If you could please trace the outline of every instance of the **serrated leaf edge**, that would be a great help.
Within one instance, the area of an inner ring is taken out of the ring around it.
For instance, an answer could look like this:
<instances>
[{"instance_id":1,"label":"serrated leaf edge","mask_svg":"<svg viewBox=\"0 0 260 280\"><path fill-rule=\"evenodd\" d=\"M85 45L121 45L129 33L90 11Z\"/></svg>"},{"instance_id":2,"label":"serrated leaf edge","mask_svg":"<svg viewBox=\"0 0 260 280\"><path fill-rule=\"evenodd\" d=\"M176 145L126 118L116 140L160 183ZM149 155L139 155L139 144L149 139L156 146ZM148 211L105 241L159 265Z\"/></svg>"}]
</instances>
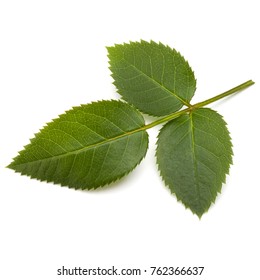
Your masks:
<instances>
[{"instance_id":1,"label":"serrated leaf edge","mask_svg":"<svg viewBox=\"0 0 260 280\"><path fill-rule=\"evenodd\" d=\"M131 44L139 44L143 43L150 44L148 43L158 46L162 46L166 48L169 52L173 51L183 59L187 64L191 70L192 73L195 80L195 87L193 95L191 98L191 100L196 91L197 87L197 79L195 78L195 74L188 62L182 54L174 48L171 48L170 46L162 44L161 42L157 43L155 41L151 40L149 42L144 40L139 40L141 41L129 41L129 43L117 44L112 45L114 46L107 46L106 49L108 50L108 54L107 56L109 60L108 62L110 66L108 67L110 70L112 72L111 69L112 67L110 63L110 59L111 55L110 56L109 52L110 49L122 46L128 46ZM165 88L168 92L180 101L181 101L182 105L179 109L179 110L184 106L191 107L190 103L186 101L181 98L176 94L162 85L158 82L154 80L151 81L158 83L161 87ZM114 78L114 74L112 73L110 75L111 76L113 80L112 84L116 87L116 91L120 96L121 99L130 104L135 107L134 104L127 102L129 102L122 94L121 90L117 88L116 82ZM141 109L137 108L139 111L145 114L155 117L162 117L157 115L142 111Z\"/></svg>"},{"instance_id":2,"label":"serrated leaf edge","mask_svg":"<svg viewBox=\"0 0 260 280\"><path fill-rule=\"evenodd\" d=\"M124 173L117 177L113 180L108 182L103 185L98 186L89 188L76 188L67 184L61 184L61 183L50 180L43 180L31 175L29 175L24 172L16 171L12 166L14 162L28 146L30 146L32 142L38 134L40 134L42 130L46 128L50 124L51 124L56 120L57 120L68 112L74 109L76 109L87 105L96 104L104 101L113 102L117 102L126 104L133 108L139 112L139 110L132 105L119 100L109 99L111 100L104 100L94 101L90 103L84 104L82 104L78 106L74 106L70 109L66 110L64 113L60 114L55 118L48 122L40 129L39 128L39 132L35 133L33 137L29 139L29 143L23 146L23 149L21 149L16 157L12 158L12 162L8 165L5 167L15 171L15 173L19 173L20 175L29 177L31 179L36 179L36 180L41 182L52 183L56 185L58 185L62 187L67 187L71 189L78 190L92 190L107 186L112 184L124 177L134 170L141 162L145 157L146 156L149 145L149 139L148 135L146 131L143 131L146 133L147 137L147 141L146 150L144 155L137 163L132 169ZM110 139L109 140L111 141L102 141L101 146L105 142L107 143L113 141L113 140L123 138L138 132L140 132L140 130L136 129L138 130L129 131L129 134L128 134ZM96 146L96 143L86 148L86 147L82 148L85 149L91 148L91 146ZM66 153L69 154L77 151L78 153L79 149L74 151ZM44 159L39 159L41 160L32 161L35 162L39 161L44 160ZM60 156L64 156L64 154L55 156L56 157ZM45 158L45 159L49 159L50 158Z\"/></svg>"},{"instance_id":3,"label":"serrated leaf edge","mask_svg":"<svg viewBox=\"0 0 260 280\"><path fill-rule=\"evenodd\" d=\"M216 200L219 196L221 193L223 185L226 184L226 179L230 172L230 168L232 164L233 166L233 151L232 146L233 148L232 139L229 131L227 128L227 124L222 115L220 114L215 110L211 109L213 111L217 113L222 119L228 132L229 138L231 145L231 160L229 164L229 168L223 180L222 181L221 189L219 190L217 190L218 195L217 195L206 210L200 215L192 210L188 205L179 198L177 196L175 192L171 189L169 185L165 180L160 169L158 161L157 153L159 137L161 130L165 127L163 126L167 125L170 121L164 124L161 128L157 136L156 147L156 151L155 155L156 159L156 163L159 174L161 178L164 183L164 185L168 188L172 195L174 195L176 198L177 202L181 202L182 206L183 204L186 210L190 210L193 214L198 216L199 219L201 219L204 214L208 212L212 205L213 204L215 204Z\"/></svg>"}]
</instances>

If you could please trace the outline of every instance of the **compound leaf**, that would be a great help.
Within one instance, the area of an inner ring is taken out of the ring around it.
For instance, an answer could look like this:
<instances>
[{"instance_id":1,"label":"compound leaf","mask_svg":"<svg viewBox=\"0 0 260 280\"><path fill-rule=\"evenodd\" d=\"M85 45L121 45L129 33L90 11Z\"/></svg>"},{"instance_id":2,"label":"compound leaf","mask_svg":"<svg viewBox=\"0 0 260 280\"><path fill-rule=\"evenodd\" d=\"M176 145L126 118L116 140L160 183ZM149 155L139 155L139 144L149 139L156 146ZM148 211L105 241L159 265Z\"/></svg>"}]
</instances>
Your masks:
<instances>
[{"instance_id":1,"label":"compound leaf","mask_svg":"<svg viewBox=\"0 0 260 280\"><path fill-rule=\"evenodd\" d=\"M162 128L158 137L157 148L157 161L161 176L170 189L182 203L194 213L201 217L215 200L218 193L221 192L221 188L229 171L229 167L232 162L232 146L230 137L225 123L221 115L210 109L203 108L194 110L189 114L183 115L178 118L171 121Z\"/></svg>"},{"instance_id":2,"label":"compound leaf","mask_svg":"<svg viewBox=\"0 0 260 280\"><path fill-rule=\"evenodd\" d=\"M132 42L128 44L116 45L113 47L107 47L110 61L110 68L114 79L114 83L117 88L119 94L128 102L132 104L141 111L150 115L159 116L167 115L179 110L184 105L189 105L189 102L194 94L196 87L196 82L194 74L187 61L175 50L160 43L142 41L140 42Z\"/></svg>"},{"instance_id":3,"label":"compound leaf","mask_svg":"<svg viewBox=\"0 0 260 280\"><path fill-rule=\"evenodd\" d=\"M108 184L120 178L130 172L142 159L145 156L148 144L148 136L146 132L138 129L144 125L144 120L141 114L131 106L120 101L101 101L73 108L49 123L32 139L30 144L25 147L8 167L13 169L18 172L40 180L44 180L71 187L77 189L91 189Z\"/></svg>"}]
</instances>

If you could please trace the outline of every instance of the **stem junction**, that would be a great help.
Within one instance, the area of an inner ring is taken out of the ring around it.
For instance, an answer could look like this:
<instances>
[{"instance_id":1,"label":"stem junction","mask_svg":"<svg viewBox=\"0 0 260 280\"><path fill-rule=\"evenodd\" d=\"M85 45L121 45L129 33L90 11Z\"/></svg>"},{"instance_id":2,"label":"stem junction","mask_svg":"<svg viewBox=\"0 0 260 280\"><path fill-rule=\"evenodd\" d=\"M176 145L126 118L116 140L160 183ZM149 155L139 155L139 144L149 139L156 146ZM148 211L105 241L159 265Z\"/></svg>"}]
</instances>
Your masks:
<instances>
[{"instance_id":1,"label":"stem junction","mask_svg":"<svg viewBox=\"0 0 260 280\"><path fill-rule=\"evenodd\" d=\"M138 131L145 130L149 129L162 123L169 121L182 115L186 113L188 113L195 109L196 109L200 108L217 101L223 98L238 92L247 88L253 85L255 83L251 80L248 80L248 81L237 86L227 91L204 101L197 103L177 112L175 112L162 118L157 120L138 129Z\"/></svg>"}]
</instances>

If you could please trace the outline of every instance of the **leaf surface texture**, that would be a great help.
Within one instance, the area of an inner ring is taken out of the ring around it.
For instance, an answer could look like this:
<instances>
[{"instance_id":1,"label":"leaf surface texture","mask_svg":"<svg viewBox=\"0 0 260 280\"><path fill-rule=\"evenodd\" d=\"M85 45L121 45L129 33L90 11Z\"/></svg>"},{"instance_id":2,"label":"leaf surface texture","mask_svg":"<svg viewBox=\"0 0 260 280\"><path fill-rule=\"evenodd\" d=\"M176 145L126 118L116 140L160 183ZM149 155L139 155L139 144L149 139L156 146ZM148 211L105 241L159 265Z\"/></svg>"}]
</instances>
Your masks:
<instances>
[{"instance_id":1,"label":"leaf surface texture","mask_svg":"<svg viewBox=\"0 0 260 280\"><path fill-rule=\"evenodd\" d=\"M25 147L9 166L16 171L40 180L44 180L71 187L77 189L91 189L108 184L120 178L128 173L136 167L145 155L148 145L148 136L146 132L138 129L144 125L144 120L141 114L131 106L120 101L101 101L73 108L49 123L32 139L30 144Z\"/></svg>"},{"instance_id":2,"label":"leaf surface texture","mask_svg":"<svg viewBox=\"0 0 260 280\"><path fill-rule=\"evenodd\" d=\"M156 156L159 170L163 179L170 189L182 203L194 213L201 217L215 200L217 195L221 190L222 185L229 171L229 167L232 162L232 146L230 137L225 123L221 115L210 109L201 108L193 111L189 114L183 115L178 118L171 121L162 128L158 137Z\"/></svg>"},{"instance_id":3,"label":"leaf surface texture","mask_svg":"<svg viewBox=\"0 0 260 280\"><path fill-rule=\"evenodd\" d=\"M113 47L108 47L108 56L110 60L110 68L114 79L114 83L117 88L119 94L128 102L132 104L141 111L148 114L156 116L163 116L178 111L184 105L189 105L189 102L194 94L196 87L196 81L192 70L187 62L177 51L160 43L142 41L140 42L132 42L128 44L116 45Z\"/></svg>"}]
</instances>

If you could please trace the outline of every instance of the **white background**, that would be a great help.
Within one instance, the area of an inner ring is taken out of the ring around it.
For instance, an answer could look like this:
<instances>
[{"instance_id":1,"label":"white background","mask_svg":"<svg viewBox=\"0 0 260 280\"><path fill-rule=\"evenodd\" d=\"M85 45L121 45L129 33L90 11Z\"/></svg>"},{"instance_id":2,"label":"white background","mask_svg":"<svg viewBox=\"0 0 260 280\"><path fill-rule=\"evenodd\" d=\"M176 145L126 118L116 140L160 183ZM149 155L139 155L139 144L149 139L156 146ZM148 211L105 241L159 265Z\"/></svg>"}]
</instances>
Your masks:
<instances>
[{"instance_id":1,"label":"white background","mask_svg":"<svg viewBox=\"0 0 260 280\"><path fill-rule=\"evenodd\" d=\"M260 240L259 218L260 208L259 159L260 155L259 118L260 91L259 74L260 55L259 32L260 21L258 1L184 1L140 1L97 0L93 1L6 1L0 1L0 127L0 278L5 280L14 279L38 280L71 279L157 279L146 274L140 277L67 277L57 276L57 269L64 265L71 268L78 266L89 268L112 266L147 269L151 266L205 266L203 276L182 277L178 279L259 279ZM234 151L234 161L225 185L215 204L200 220L172 196L159 177L154 157L156 136L159 128L150 130L150 146L147 156L131 174L112 186L95 191L77 191L29 179L5 168L12 159L44 124L74 106L96 100L119 98L113 85L108 66L106 46L141 39L159 41L175 48L183 54L195 72L197 80L197 90L194 102L211 97L252 78L257 83L245 91L211 106L225 117L233 139ZM159 279L173 279L170 275Z\"/></svg>"}]
</instances>

